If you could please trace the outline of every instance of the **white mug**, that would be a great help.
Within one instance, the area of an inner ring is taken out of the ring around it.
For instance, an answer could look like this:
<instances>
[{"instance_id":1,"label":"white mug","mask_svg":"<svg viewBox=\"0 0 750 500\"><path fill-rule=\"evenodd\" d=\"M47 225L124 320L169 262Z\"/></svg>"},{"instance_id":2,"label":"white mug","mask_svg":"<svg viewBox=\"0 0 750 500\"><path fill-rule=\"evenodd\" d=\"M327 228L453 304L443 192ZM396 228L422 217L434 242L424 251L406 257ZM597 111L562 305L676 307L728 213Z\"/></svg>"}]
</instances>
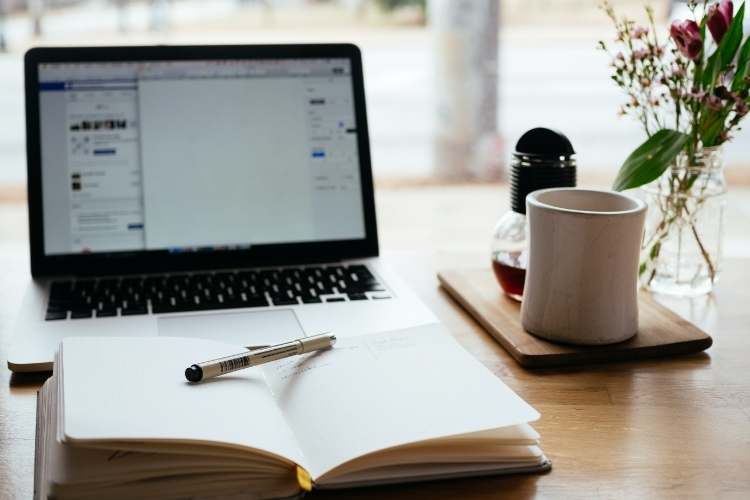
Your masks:
<instances>
[{"instance_id":1,"label":"white mug","mask_svg":"<svg viewBox=\"0 0 750 500\"><path fill-rule=\"evenodd\" d=\"M528 332L552 341L586 345L603 345L623 341L638 333L637 277L646 206L644 202L621 193L571 188L553 188L536 191L527 196L526 201L529 230L529 255L522 304L522 325Z\"/></svg>"}]
</instances>

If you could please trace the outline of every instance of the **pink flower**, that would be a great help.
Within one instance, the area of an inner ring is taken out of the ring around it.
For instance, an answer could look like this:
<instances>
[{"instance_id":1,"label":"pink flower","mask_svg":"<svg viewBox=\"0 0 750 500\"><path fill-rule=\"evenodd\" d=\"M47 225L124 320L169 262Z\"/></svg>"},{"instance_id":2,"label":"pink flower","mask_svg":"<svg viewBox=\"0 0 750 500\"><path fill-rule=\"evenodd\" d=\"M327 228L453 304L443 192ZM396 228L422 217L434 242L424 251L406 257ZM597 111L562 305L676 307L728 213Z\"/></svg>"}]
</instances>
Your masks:
<instances>
[{"instance_id":1,"label":"pink flower","mask_svg":"<svg viewBox=\"0 0 750 500\"><path fill-rule=\"evenodd\" d=\"M675 21L671 24L670 31L671 36L676 43L678 48L682 54L692 60L698 59L702 49L702 41L698 24L694 21L690 20Z\"/></svg>"},{"instance_id":2,"label":"pink flower","mask_svg":"<svg viewBox=\"0 0 750 500\"><path fill-rule=\"evenodd\" d=\"M646 28L641 26L637 26L633 29L632 29L630 34L631 38L636 39L640 38L648 33L648 28Z\"/></svg>"},{"instance_id":3,"label":"pink flower","mask_svg":"<svg viewBox=\"0 0 750 500\"><path fill-rule=\"evenodd\" d=\"M731 0L721 0L721 2L714 3L708 10L706 23L716 43L719 44L723 38L732 22L733 14L733 4Z\"/></svg>"},{"instance_id":4,"label":"pink flower","mask_svg":"<svg viewBox=\"0 0 750 500\"><path fill-rule=\"evenodd\" d=\"M714 111L720 111L722 108L722 100L718 97L714 95L710 95L705 99L705 103L708 108Z\"/></svg>"},{"instance_id":5,"label":"pink flower","mask_svg":"<svg viewBox=\"0 0 750 500\"><path fill-rule=\"evenodd\" d=\"M644 48L642 49L637 49L633 51L632 55L634 60L641 60L646 58L649 54L649 50Z\"/></svg>"},{"instance_id":6,"label":"pink flower","mask_svg":"<svg viewBox=\"0 0 750 500\"><path fill-rule=\"evenodd\" d=\"M726 86L722 85L719 86L714 89L714 94L720 98L724 100L727 100L734 99L734 95L732 94Z\"/></svg>"}]
</instances>

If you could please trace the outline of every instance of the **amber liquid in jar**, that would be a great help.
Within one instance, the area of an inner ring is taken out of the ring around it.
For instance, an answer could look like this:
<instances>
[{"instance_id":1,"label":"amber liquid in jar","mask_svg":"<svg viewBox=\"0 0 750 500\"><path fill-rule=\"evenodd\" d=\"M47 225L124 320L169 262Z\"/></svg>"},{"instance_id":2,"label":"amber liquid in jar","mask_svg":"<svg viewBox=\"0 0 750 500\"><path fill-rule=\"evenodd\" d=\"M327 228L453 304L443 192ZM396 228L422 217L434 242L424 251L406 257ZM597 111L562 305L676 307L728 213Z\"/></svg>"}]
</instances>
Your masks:
<instances>
[{"instance_id":1,"label":"amber liquid in jar","mask_svg":"<svg viewBox=\"0 0 750 500\"><path fill-rule=\"evenodd\" d=\"M520 302L522 298L525 280L526 267L525 264L526 257L525 252L497 252L493 257L492 263L493 271L500 285L505 293L513 299Z\"/></svg>"}]
</instances>

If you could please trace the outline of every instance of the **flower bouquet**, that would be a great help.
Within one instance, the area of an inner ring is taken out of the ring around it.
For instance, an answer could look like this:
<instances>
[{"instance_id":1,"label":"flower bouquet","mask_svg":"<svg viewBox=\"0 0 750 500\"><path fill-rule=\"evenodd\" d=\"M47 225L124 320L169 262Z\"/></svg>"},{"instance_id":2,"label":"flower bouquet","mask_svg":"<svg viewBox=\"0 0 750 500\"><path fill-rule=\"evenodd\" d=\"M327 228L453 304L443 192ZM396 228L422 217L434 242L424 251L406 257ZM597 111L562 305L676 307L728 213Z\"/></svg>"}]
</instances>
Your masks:
<instances>
[{"instance_id":1,"label":"flower bouquet","mask_svg":"<svg viewBox=\"0 0 750 500\"><path fill-rule=\"evenodd\" d=\"M728 141L748 112L750 81L750 37L743 37L744 1L735 14L732 0L716 2L689 3L693 18L671 23L668 36L659 37L652 9L646 8L648 25L642 26L629 19L618 17L610 4L605 2L602 7L614 23L617 35L613 45L599 41L599 47L611 55L612 79L628 96L619 113L635 117L641 124L648 138L623 162L612 188L622 190L640 187L649 205L649 209L639 271L642 285L654 291L683 295L698 295L712 290L720 271L721 250L725 185L722 170L721 146Z\"/></svg>"}]
</instances>

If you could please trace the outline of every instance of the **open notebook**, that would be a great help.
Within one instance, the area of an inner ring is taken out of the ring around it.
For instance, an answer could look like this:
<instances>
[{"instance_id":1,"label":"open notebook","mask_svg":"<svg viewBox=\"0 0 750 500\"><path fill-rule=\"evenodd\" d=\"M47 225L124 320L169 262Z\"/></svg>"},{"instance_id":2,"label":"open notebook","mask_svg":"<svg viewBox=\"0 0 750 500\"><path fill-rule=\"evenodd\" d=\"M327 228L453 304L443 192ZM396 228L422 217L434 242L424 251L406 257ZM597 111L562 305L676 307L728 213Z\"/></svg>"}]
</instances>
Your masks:
<instances>
[{"instance_id":1,"label":"open notebook","mask_svg":"<svg viewBox=\"0 0 750 500\"><path fill-rule=\"evenodd\" d=\"M39 393L35 491L37 498L158 498L242 495L246 498L294 497L312 488L335 488L475 475L539 471L550 467L538 444L539 435L527 424L540 415L462 348L442 327L431 325L411 329L339 339L334 349L282 360L192 385L185 381L183 371L191 363L236 353L237 347L207 340L175 338L68 338L60 346L53 375Z\"/></svg>"}]
</instances>

